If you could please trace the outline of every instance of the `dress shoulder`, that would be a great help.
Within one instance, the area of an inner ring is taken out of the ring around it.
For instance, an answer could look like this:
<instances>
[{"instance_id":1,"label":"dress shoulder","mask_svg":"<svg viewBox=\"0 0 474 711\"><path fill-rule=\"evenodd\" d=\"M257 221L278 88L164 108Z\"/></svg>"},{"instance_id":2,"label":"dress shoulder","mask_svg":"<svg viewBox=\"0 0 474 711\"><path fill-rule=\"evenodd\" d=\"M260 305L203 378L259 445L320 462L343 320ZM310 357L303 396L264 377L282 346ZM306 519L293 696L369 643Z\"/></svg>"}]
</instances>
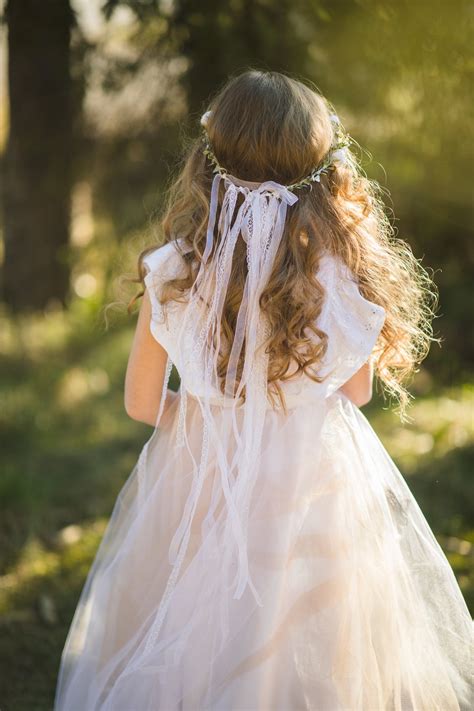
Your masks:
<instances>
[{"instance_id":1,"label":"dress shoulder","mask_svg":"<svg viewBox=\"0 0 474 711\"><path fill-rule=\"evenodd\" d=\"M183 273L184 265L180 250L184 245L184 240L180 238L156 248L145 255L142 261L146 271L144 278L144 283L150 299L151 309L150 331L156 340L169 352L173 344L174 332L161 301L161 293L164 282L172 278L179 276Z\"/></svg>"},{"instance_id":2,"label":"dress shoulder","mask_svg":"<svg viewBox=\"0 0 474 711\"><path fill-rule=\"evenodd\" d=\"M382 306L371 301L364 297L360 290L357 278L345 263L340 258L326 253L320 261L317 277L326 292L324 304L317 325L328 337L328 348L325 360L328 388L327 395L331 394L355 374L368 360L377 342L385 320L385 310Z\"/></svg>"},{"instance_id":3,"label":"dress shoulder","mask_svg":"<svg viewBox=\"0 0 474 711\"><path fill-rule=\"evenodd\" d=\"M162 270L167 279L175 269L179 268L181 260L181 255L180 250L184 248L184 240L180 238L157 247L153 250L147 253L143 259L143 265L147 268L147 273L150 272L157 274Z\"/></svg>"}]
</instances>

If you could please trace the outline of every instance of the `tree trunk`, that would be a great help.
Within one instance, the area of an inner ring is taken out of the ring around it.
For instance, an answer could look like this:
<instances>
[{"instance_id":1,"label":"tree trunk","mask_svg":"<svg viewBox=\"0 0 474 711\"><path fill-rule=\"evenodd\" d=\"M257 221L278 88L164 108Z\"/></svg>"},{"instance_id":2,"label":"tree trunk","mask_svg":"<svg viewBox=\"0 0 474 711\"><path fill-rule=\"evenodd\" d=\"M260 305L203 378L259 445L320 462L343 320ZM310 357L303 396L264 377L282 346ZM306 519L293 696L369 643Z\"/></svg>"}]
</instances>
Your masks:
<instances>
[{"instance_id":1,"label":"tree trunk","mask_svg":"<svg viewBox=\"0 0 474 711\"><path fill-rule=\"evenodd\" d=\"M67 262L67 251L69 238L72 128L70 62L70 36L73 17L68 0L8 0L6 12L8 35L10 127L5 160L5 182L3 190L5 245L3 296L13 311L20 312L43 309L52 299L64 304L69 284L69 266Z\"/></svg>"}]
</instances>

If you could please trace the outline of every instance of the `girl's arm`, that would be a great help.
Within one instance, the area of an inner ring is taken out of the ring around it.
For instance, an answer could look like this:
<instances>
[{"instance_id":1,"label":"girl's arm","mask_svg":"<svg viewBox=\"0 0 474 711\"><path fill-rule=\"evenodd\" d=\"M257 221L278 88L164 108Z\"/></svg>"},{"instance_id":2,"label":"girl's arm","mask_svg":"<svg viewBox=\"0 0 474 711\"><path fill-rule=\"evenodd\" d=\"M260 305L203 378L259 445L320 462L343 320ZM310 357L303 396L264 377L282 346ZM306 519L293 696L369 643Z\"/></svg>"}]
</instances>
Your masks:
<instances>
[{"instance_id":1,"label":"girl's arm","mask_svg":"<svg viewBox=\"0 0 474 711\"><path fill-rule=\"evenodd\" d=\"M371 361L367 361L339 390L345 395L358 407L365 405L372 399L373 367Z\"/></svg>"},{"instance_id":2,"label":"girl's arm","mask_svg":"<svg viewBox=\"0 0 474 711\"><path fill-rule=\"evenodd\" d=\"M164 383L167 360L167 352L156 340L150 332L151 306L148 290L145 290L140 309L133 341L126 371L124 393L124 404L127 414L133 419L154 426L157 418ZM167 393L167 400L168 405L170 399Z\"/></svg>"}]
</instances>

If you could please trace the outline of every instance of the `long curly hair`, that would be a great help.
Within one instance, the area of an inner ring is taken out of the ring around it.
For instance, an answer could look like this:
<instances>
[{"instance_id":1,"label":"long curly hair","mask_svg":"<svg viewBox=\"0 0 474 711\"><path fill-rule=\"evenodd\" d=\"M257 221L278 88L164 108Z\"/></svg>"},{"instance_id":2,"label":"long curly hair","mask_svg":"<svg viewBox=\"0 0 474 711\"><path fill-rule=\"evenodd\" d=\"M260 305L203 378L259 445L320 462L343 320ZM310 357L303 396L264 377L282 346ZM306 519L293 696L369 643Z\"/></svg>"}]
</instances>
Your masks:
<instances>
[{"instance_id":1,"label":"long curly hair","mask_svg":"<svg viewBox=\"0 0 474 711\"><path fill-rule=\"evenodd\" d=\"M397 398L402 414L410 397L404 384L427 353L432 339L431 323L436 299L436 291L427 272L414 256L408 244L396 237L385 207L380 186L366 177L352 149L349 164L336 163L320 182L298 189L299 201L288 209L285 230L270 279L261 297L261 306L271 326L271 337L267 345L269 356L268 389L281 395L280 382L302 373L318 381L318 368L327 349L328 335L316 327L326 293L316 277L320 256L327 251L341 259L357 277L362 296L385 308L386 318L372 358L375 373L390 395ZM332 144L334 128L330 118L334 108L316 89L281 73L250 70L230 78L210 102L207 135L217 160L231 174L248 181L274 180L286 185L301 180L324 158ZM179 175L170 186L160 223L165 242L183 238L182 258L186 268L185 277L167 280L161 295L163 305L172 300L183 301L194 281L204 251L213 168L203 152L202 136L190 141ZM246 276L245 242L240 240L235 253L221 323L224 338L217 370L224 380ZM143 258L155 245L141 252L138 262L139 279L144 277Z\"/></svg>"}]
</instances>

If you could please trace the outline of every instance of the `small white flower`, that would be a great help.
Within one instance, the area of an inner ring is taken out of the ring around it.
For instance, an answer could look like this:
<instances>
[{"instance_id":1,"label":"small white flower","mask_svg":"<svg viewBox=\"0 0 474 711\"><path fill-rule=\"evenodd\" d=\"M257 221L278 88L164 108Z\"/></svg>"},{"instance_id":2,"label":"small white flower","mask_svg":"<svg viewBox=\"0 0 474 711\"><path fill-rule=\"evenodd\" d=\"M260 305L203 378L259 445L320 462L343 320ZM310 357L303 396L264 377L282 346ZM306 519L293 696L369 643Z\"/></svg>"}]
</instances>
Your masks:
<instances>
[{"instance_id":1,"label":"small white flower","mask_svg":"<svg viewBox=\"0 0 474 711\"><path fill-rule=\"evenodd\" d=\"M200 120L201 125L205 127L208 125L209 118L211 114L211 111L206 111L202 116Z\"/></svg>"},{"instance_id":2,"label":"small white flower","mask_svg":"<svg viewBox=\"0 0 474 711\"><path fill-rule=\"evenodd\" d=\"M347 150L346 148L342 148L336 150L331 153L331 158L332 162L337 161L343 163L347 163L348 161Z\"/></svg>"}]
</instances>

